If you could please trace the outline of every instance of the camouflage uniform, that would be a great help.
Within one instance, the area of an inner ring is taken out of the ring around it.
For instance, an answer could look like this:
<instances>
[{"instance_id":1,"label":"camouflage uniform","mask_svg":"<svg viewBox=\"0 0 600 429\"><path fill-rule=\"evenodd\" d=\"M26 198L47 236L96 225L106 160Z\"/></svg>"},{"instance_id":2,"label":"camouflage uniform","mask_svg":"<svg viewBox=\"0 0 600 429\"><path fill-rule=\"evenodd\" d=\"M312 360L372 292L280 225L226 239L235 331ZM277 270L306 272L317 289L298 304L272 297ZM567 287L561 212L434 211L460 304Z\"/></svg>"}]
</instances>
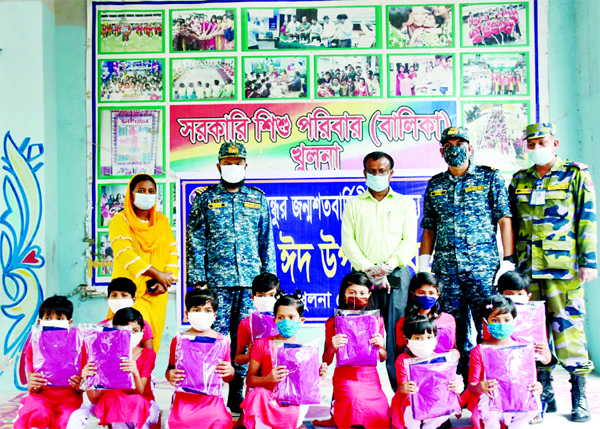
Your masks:
<instances>
[{"instance_id":1,"label":"camouflage uniform","mask_svg":"<svg viewBox=\"0 0 600 429\"><path fill-rule=\"evenodd\" d=\"M501 218L511 216L507 189L502 175L494 169L484 166L476 166L471 162L464 176L457 177L452 175L449 170L434 176L430 180L424 197L424 212L421 227L435 232L435 251L432 271L441 280L443 287L440 303L444 311L454 316L456 320L456 343L461 355L460 372L465 374L470 350L474 346L469 339L470 322L469 310L477 329L478 342L482 340L482 310L484 301L496 292L493 282L499 266L499 256L497 247L496 234L498 222Z\"/></svg>"},{"instance_id":2,"label":"camouflage uniform","mask_svg":"<svg viewBox=\"0 0 600 429\"><path fill-rule=\"evenodd\" d=\"M535 165L514 174L509 190L513 208L515 241L518 269L532 277L531 293L534 300L544 299L547 303L548 319L554 340L556 352L560 363L572 374L587 375L594 367L589 358L584 330L584 290L579 280L579 267L597 268L597 236L595 194L592 180L586 165L564 161L557 157L550 171L541 179ZM545 191L545 202L540 205L531 205L530 200L538 186Z\"/></svg>"}]
</instances>

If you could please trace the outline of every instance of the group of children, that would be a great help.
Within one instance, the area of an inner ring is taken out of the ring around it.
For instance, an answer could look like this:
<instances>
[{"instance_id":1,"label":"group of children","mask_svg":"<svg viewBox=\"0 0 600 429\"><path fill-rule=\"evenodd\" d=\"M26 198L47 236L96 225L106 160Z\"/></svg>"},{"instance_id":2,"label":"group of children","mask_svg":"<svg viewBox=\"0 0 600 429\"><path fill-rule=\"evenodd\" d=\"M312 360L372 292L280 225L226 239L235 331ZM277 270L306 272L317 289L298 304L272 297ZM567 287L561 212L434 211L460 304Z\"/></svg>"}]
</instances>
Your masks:
<instances>
[{"instance_id":1,"label":"group of children","mask_svg":"<svg viewBox=\"0 0 600 429\"><path fill-rule=\"evenodd\" d=\"M409 376L409 364L414 361L445 357L451 362L460 358L455 343L456 324L453 317L442 311L439 302L443 289L436 277L428 273L418 273L411 279L406 314L396 324L396 367L398 387L390 407L382 386L375 362L387 359L383 318L379 317L363 346L375 350L376 358L372 365L340 365L340 353L349 343L348 334L338 333L338 315L327 320L325 327L325 347L318 375L322 380L336 357L330 419L314 424L344 428L360 425L368 429L382 428L435 429L444 426L450 415L443 415L421 420L416 419L412 401L421 386ZM24 350L30 395L24 398L14 428L47 427L70 428L83 427L91 410L99 418L100 424L118 428L148 428L160 421L160 409L153 398L153 373L156 357L152 346L153 332L135 308L135 285L129 279L115 278L108 287L108 305L114 317L99 324L131 330L131 358L120 362L119 369L132 375L135 387L131 389L85 390L92 405L90 410L82 403L87 378L95 376L101 364L88 359L85 347L81 351L81 374L70 378L68 387L50 386L42 373L34 370L34 353L29 343ZM282 405L277 400L278 384L289 376L290 370L275 360L276 344L298 346L297 334L304 320L304 293L285 294L274 274L262 273L252 283L252 299L257 311L239 324L235 363L248 366L245 398L236 427L291 429L301 428L309 405ZM219 302L216 293L206 286L200 286L185 295L185 316L192 327L172 340L166 378L176 388L167 425L170 429L195 427L212 428L234 428L234 421L221 396L205 394L184 387L186 378L194 378L200 370L204 380L216 377L228 383L234 376L228 339L211 328L216 318ZM520 309L530 298L528 278L516 272L508 272L499 278L499 294L487 299L484 312L484 341L471 351L467 389L461 377L452 371L448 384L442 390L458 399L472 411L475 428L499 429L501 424L514 429L539 418L542 409L539 397L543 387L534 378L526 385L534 407L528 412L501 412L490 405L499 387L499 382L486 376L483 351L488 346L508 348L524 343L512 335ZM371 299L372 283L363 272L352 272L344 277L340 288L338 311L360 314L372 313L375 308ZM38 311L40 329L66 329L72 324L73 305L64 297L56 296L45 300ZM193 343L221 344L222 353L217 355L211 366L204 362L181 358L183 349ZM546 342L533 346L541 364L550 364L553 357ZM498 363L507 372L514 371L516 367L507 363ZM251 319L258 314L263 319ZM269 333L261 337L258 332Z\"/></svg>"},{"instance_id":2,"label":"group of children","mask_svg":"<svg viewBox=\"0 0 600 429\"><path fill-rule=\"evenodd\" d=\"M374 66L374 70L368 68L363 71L361 66L354 67L348 64L343 71L339 69L320 72L317 81L317 97L364 97L379 96L381 88L380 75L378 68Z\"/></svg>"},{"instance_id":3,"label":"group of children","mask_svg":"<svg viewBox=\"0 0 600 429\"><path fill-rule=\"evenodd\" d=\"M232 98L235 93L235 87L231 78L227 78L224 86L219 79L215 79L211 87L211 82L207 82L197 81L195 86L193 82L189 82L186 87L184 82L180 82L178 88L174 89L174 93L173 95L174 99L187 99L191 100L196 99L215 99Z\"/></svg>"},{"instance_id":4,"label":"group of children","mask_svg":"<svg viewBox=\"0 0 600 429\"><path fill-rule=\"evenodd\" d=\"M478 13L474 14L470 13L466 20L469 26L469 38L473 46L494 45L499 45L511 43L521 38L521 34L519 24L519 17L517 5L503 5L497 8L493 8L486 12Z\"/></svg>"},{"instance_id":5,"label":"group of children","mask_svg":"<svg viewBox=\"0 0 600 429\"><path fill-rule=\"evenodd\" d=\"M120 35L122 39L121 45L126 46L133 31L139 39L145 37L149 39L155 36L158 37L162 37L162 24L161 20L156 22L152 22L129 24L127 22L115 23L109 23L105 22L101 24L101 36L102 40L107 40L111 37L118 38Z\"/></svg>"}]
</instances>

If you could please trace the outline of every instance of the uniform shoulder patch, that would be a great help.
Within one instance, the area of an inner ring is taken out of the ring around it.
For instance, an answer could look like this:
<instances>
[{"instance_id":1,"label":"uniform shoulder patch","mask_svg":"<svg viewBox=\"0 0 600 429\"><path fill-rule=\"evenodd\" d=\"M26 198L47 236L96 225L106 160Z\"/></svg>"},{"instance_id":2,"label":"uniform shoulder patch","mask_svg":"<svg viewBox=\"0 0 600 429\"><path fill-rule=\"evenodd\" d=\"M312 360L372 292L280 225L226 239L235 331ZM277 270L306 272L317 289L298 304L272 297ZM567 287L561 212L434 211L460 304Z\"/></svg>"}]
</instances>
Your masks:
<instances>
[{"instance_id":1,"label":"uniform shoulder patch","mask_svg":"<svg viewBox=\"0 0 600 429\"><path fill-rule=\"evenodd\" d=\"M439 173L431 177L431 179L437 179L441 178L444 174L446 172L443 172Z\"/></svg>"},{"instance_id":2,"label":"uniform shoulder patch","mask_svg":"<svg viewBox=\"0 0 600 429\"><path fill-rule=\"evenodd\" d=\"M480 167L482 169L490 171L496 171L499 169L490 166L482 165L477 166Z\"/></svg>"},{"instance_id":3,"label":"uniform shoulder patch","mask_svg":"<svg viewBox=\"0 0 600 429\"><path fill-rule=\"evenodd\" d=\"M249 186L247 187L253 190L257 191L264 195L265 195L265 192L261 189L257 187L253 186Z\"/></svg>"},{"instance_id":4,"label":"uniform shoulder patch","mask_svg":"<svg viewBox=\"0 0 600 429\"><path fill-rule=\"evenodd\" d=\"M590 167L589 166L583 163L579 162L572 162L568 161L564 164L570 167L574 167L580 170L586 170Z\"/></svg>"},{"instance_id":5,"label":"uniform shoulder patch","mask_svg":"<svg viewBox=\"0 0 600 429\"><path fill-rule=\"evenodd\" d=\"M209 186L200 187L202 188L197 188L195 191L196 194L199 195L203 194L204 192L212 188L217 185L207 185Z\"/></svg>"}]
</instances>

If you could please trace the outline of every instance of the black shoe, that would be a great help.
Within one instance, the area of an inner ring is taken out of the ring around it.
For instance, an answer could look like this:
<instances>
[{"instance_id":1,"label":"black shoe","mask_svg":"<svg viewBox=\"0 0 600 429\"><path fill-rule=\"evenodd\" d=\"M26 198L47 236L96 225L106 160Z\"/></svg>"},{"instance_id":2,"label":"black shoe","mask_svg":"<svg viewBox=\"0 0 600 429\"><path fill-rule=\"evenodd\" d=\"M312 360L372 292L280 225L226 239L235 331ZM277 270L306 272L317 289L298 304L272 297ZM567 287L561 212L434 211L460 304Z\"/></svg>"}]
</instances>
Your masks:
<instances>
[{"instance_id":1,"label":"black shoe","mask_svg":"<svg viewBox=\"0 0 600 429\"><path fill-rule=\"evenodd\" d=\"M551 372L547 371L539 371L537 375L537 380L542 384L543 388L543 392L540 398L541 401L546 404L546 408L545 413L555 413L557 410L555 395L552 384L553 378Z\"/></svg>"},{"instance_id":2,"label":"black shoe","mask_svg":"<svg viewBox=\"0 0 600 429\"><path fill-rule=\"evenodd\" d=\"M571 391L572 404L571 421L576 422L586 422L590 421L591 417L585 392L586 381L585 376L573 374L571 374L570 382L572 386Z\"/></svg>"}]
</instances>

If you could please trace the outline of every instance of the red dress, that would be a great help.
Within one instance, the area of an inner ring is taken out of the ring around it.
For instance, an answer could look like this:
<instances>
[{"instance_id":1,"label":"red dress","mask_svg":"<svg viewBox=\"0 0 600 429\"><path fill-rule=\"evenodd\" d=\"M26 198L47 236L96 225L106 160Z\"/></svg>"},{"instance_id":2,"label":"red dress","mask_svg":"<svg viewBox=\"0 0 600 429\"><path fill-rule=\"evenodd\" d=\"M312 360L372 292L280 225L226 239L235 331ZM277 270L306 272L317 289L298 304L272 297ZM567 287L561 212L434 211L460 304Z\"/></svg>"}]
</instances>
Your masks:
<instances>
[{"instance_id":1,"label":"red dress","mask_svg":"<svg viewBox=\"0 0 600 429\"><path fill-rule=\"evenodd\" d=\"M480 343L472 349L470 353L468 384L477 384L484 379L484 373L482 353L482 347ZM471 419L475 429L482 429L481 418L481 414L478 406L479 402L479 397L469 392L468 387L460 398L463 405L467 405L467 408L471 411L472 415Z\"/></svg>"},{"instance_id":2,"label":"red dress","mask_svg":"<svg viewBox=\"0 0 600 429\"><path fill-rule=\"evenodd\" d=\"M405 427L404 420L405 409L410 405L410 395L402 394L399 389L394 396L391 403L392 424L397 428L401 428ZM397 380L399 385L402 383L409 381L409 379L404 360L413 358L407 353L402 353L397 359L395 364Z\"/></svg>"},{"instance_id":3,"label":"red dress","mask_svg":"<svg viewBox=\"0 0 600 429\"><path fill-rule=\"evenodd\" d=\"M233 427L233 422L232 417L225 405L222 397L209 396L197 393L185 392L175 392L171 412L168 421L168 425L170 429L182 429L195 427L199 428L214 429L229 429ZM177 343L177 338L173 338L170 349L169 366L174 368L176 363L175 354ZM226 349L225 361L231 362L230 349L229 344ZM217 339L222 340L225 336L218 334Z\"/></svg>"},{"instance_id":4,"label":"red dress","mask_svg":"<svg viewBox=\"0 0 600 429\"><path fill-rule=\"evenodd\" d=\"M155 364L156 358L156 354L153 349L143 348L141 353L136 362L136 364L140 377L148 379L143 394L129 393L119 389L103 391L96 407L93 413L100 419L100 425L106 425L112 423L129 423L133 422L138 428L142 427L150 415L151 402L154 398L151 387L150 381Z\"/></svg>"}]
</instances>

